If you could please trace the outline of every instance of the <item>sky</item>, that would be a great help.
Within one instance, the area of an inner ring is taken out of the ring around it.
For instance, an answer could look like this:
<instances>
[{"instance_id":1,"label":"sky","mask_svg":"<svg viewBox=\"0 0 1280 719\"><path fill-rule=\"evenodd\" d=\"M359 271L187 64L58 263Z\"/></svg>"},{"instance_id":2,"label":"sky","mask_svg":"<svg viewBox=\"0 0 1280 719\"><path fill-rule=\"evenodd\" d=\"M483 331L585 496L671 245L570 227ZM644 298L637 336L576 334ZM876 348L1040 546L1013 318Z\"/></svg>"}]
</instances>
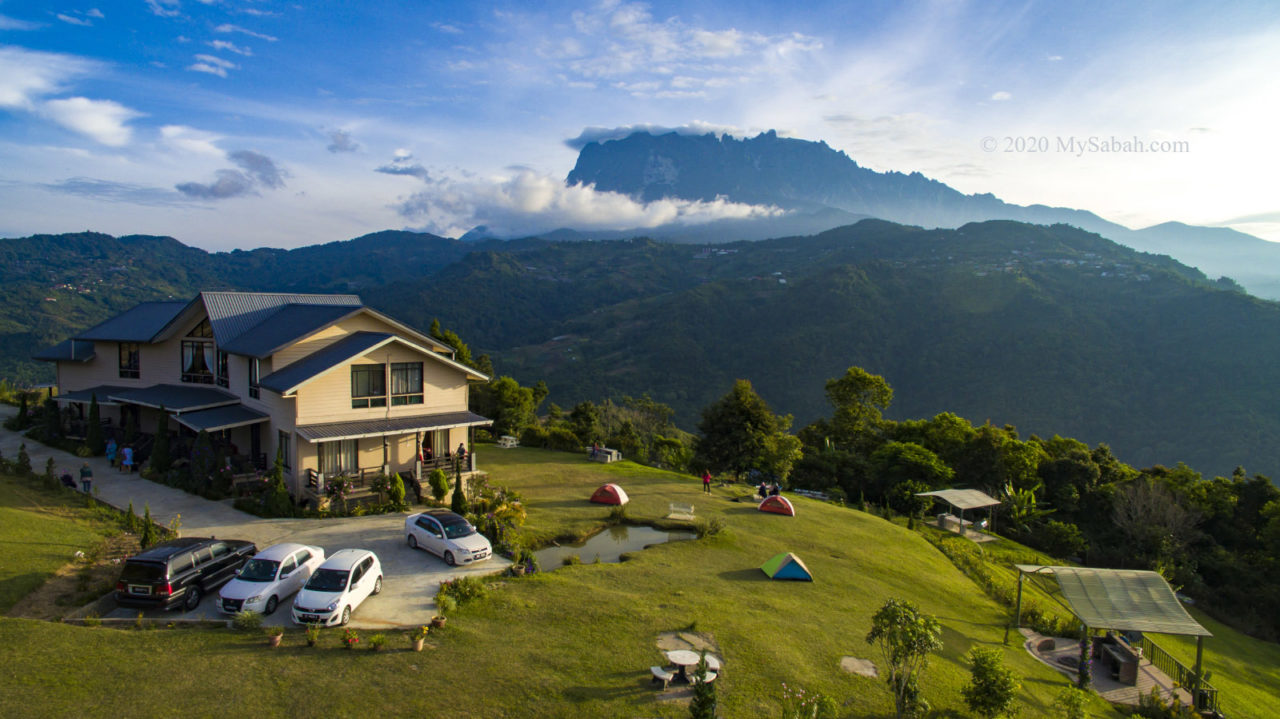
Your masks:
<instances>
[{"instance_id":1,"label":"sky","mask_svg":"<svg viewBox=\"0 0 1280 719\"><path fill-rule=\"evenodd\" d=\"M268 0L0 0L0 237L83 231L167 235L203 249L293 247L342 240L385 229L417 229L455 237L480 224L505 232L642 227L771 213L774 208L671 200L648 203L563 182L584 142L619 137L636 128L750 136L766 131L826 143L875 171L918 171L967 193L992 193L1008 202L1081 208L1134 228L1172 221L1229 227L1280 242L1280 199L1274 178L1280 163L1280 7L1271 2L760 2L756 0L663 2L279 2Z\"/></svg>"}]
</instances>

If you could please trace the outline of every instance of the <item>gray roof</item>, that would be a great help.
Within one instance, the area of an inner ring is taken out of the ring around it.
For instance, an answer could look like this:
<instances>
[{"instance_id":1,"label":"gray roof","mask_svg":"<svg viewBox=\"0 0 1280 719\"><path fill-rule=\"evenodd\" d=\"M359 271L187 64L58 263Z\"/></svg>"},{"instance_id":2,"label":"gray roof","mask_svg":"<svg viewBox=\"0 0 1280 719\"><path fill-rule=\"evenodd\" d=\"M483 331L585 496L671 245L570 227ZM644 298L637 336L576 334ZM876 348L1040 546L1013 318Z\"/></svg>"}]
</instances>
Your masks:
<instances>
[{"instance_id":1,"label":"gray roof","mask_svg":"<svg viewBox=\"0 0 1280 719\"><path fill-rule=\"evenodd\" d=\"M269 415L243 405L237 404L190 412L174 416L175 421L197 432L202 430L210 432L258 423L269 419Z\"/></svg>"},{"instance_id":2,"label":"gray roof","mask_svg":"<svg viewBox=\"0 0 1280 719\"><path fill-rule=\"evenodd\" d=\"M284 395L292 391L305 382L340 364L364 353L384 342L394 338L390 333L362 332L354 333L301 359L265 376L260 379L260 386Z\"/></svg>"},{"instance_id":3,"label":"gray roof","mask_svg":"<svg viewBox=\"0 0 1280 719\"><path fill-rule=\"evenodd\" d=\"M284 293L222 292L202 292L195 301L202 301L209 318L216 343L221 347L228 345L246 332L257 326L287 305L312 305L344 306L353 309L364 306L357 295L323 295Z\"/></svg>"},{"instance_id":4,"label":"gray roof","mask_svg":"<svg viewBox=\"0 0 1280 719\"><path fill-rule=\"evenodd\" d=\"M227 352L261 358L265 358L282 348L361 309L347 305L318 305L288 304L277 308L260 322L219 347Z\"/></svg>"},{"instance_id":5,"label":"gray roof","mask_svg":"<svg viewBox=\"0 0 1280 719\"><path fill-rule=\"evenodd\" d=\"M95 357L94 342L72 339L68 339L58 344L41 351L33 355L33 359L45 361L66 361L87 362Z\"/></svg>"},{"instance_id":6,"label":"gray roof","mask_svg":"<svg viewBox=\"0 0 1280 719\"><path fill-rule=\"evenodd\" d=\"M128 342L150 342L154 336L178 315L189 303L181 301L162 301L158 302L144 302L79 334L74 338L82 340Z\"/></svg>"},{"instance_id":7,"label":"gray roof","mask_svg":"<svg viewBox=\"0 0 1280 719\"><path fill-rule=\"evenodd\" d=\"M1157 572L1148 571L1056 566L1022 565L1015 565L1020 572L1033 575L1051 575L1056 578L1063 595L1075 615L1087 626L1093 628L1198 636L1211 636L1210 632L1192 618L1177 599L1171 587Z\"/></svg>"},{"instance_id":8,"label":"gray roof","mask_svg":"<svg viewBox=\"0 0 1280 719\"><path fill-rule=\"evenodd\" d=\"M957 509L964 510L998 505L1002 502L980 491L969 489L948 489L917 493L917 496L933 496L941 499Z\"/></svg>"},{"instance_id":9,"label":"gray roof","mask_svg":"<svg viewBox=\"0 0 1280 719\"><path fill-rule=\"evenodd\" d=\"M99 405L113 405L117 404L110 396L128 391L132 388L110 385L97 386L60 394L55 399L60 402L90 403L95 395Z\"/></svg>"},{"instance_id":10,"label":"gray roof","mask_svg":"<svg viewBox=\"0 0 1280 719\"><path fill-rule=\"evenodd\" d=\"M488 425L493 421L469 411L447 413L405 417L383 418L333 423L297 426L296 430L299 436L313 442L330 441L443 429L457 427Z\"/></svg>"},{"instance_id":11,"label":"gray roof","mask_svg":"<svg viewBox=\"0 0 1280 719\"><path fill-rule=\"evenodd\" d=\"M225 391L208 386L159 384L138 389L129 389L111 394L110 398L119 402L157 408L163 407L167 411L177 414L239 403L239 398Z\"/></svg>"}]
</instances>

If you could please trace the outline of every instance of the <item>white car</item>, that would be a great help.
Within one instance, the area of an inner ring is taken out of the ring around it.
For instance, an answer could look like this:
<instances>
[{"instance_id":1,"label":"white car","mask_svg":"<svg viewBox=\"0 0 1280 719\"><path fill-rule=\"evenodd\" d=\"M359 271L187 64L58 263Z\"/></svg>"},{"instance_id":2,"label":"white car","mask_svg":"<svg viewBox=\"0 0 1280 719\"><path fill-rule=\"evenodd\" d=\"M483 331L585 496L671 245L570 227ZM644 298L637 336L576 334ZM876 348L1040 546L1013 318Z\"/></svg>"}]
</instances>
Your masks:
<instances>
[{"instance_id":1,"label":"white car","mask_svg":"<svg viewBox=\"0 0 1280 719\"><path fill-rule=\"evenodd\" d=\"M243 565L235 577L222 587L219 593L218 607L223 613L234 614L243 611L255 611L265 615L273 614L281 599L285 599L299 591L325 559L324 550L318 547L292 543L282 543L264 549Z\"/></svg>"},{"instance_id":2,"label":"white car","mask_svg":"<svg viewBox=\"0 0 1280 719\"><path fill-rule=\"evenodd\" d=\"M444 509L433 509L407 517L405 524L406 542L410 548L422 548L441 557L449 565L468 564L489 558L492 554L491 543L460 515Z\"/></svg>"},{"instance_id":3,"label":"white car","mask_svg":"<svg viewBox=\"0 0 1280 719\"><path fill-rule=\"evenodd\" d=\"M381 592L383 579L380 562L373 552L363 549L342 549L330 556L314 573L295 598L292 610L293 621L298 624L347 625L352 612L368 597Z\"/></svg>"}]
</instances>

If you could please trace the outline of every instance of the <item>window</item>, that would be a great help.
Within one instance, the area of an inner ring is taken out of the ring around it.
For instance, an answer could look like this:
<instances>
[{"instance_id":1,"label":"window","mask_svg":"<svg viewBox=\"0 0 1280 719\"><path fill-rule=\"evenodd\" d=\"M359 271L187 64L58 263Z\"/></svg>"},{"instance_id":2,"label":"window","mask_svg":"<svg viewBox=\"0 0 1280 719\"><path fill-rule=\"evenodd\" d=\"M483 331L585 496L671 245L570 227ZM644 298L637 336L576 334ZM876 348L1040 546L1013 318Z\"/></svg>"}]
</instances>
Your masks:
<instances>
[{"instance_id":1,"label":"window","mask_svg":"<svg viewBox=\"0 0 1280 719\"><path fill-rule=\"evenodd\" d=\"M213 335L210 324L207 318L199 324L187 335L188 337L209 338L213 338Z\"/></svg>"},{"instance_id":2,"label":"window","mask_svg":"<svg viewBox=\"0 0 1280 719\"><path fill-rule=\"evenodd\" d=\"M136 379L140 377L140 351L138 343L119 343L119 377Z\"/></svg>"},{"instance_id":3,"label":"window","mask_svg":"<svg viewBox=\"0 0 1280 719\"><path fill-rule=\"evenodd\" d=\"M260 397L260 387L259 383L260 375L260 360L257 358L249 358L248 365L248 396L255 399Z\"/></svg>"},{"instance_id":4,"label":"window","mask_svg":"<svg viewBox=\"0 0 1280 719\"><path fill-rule=\"evenodd\" d=\"M289 470L291 467L290 438L290 434L284 431L278 431L278 448L281 454L284 468Z\"/></svg>"},{"instance_id":5,"label":"window","mask_svg":"<svg viewBox=\"0 0 1280 719\"><path fill-rule=\"evenodd\" d=\"M303 565L310 561L312 557L311 553L307 550L303 550L296 555L296 564Z\"/></svg>"},{"instance_id":6,"label":"window","mask_svg":"<svg viewBox=\"0 0 1280 719\"><path fill-rule=\"evenodd\" d=\"M217 371L217 385L225 388L229 388L229 360L228 353L219 349L216 353Z\"/></svg>"},{"instance_id":7,"label":"window","mask_svg":"<svg viewBox=\"0 0 1280 719\"><path fill-rule=\"evenodd\" d=\"M404 362L391 364L391 401L393 406L423 404L423 388L422 384L423 366L422 362Z\"/></svg>"},{"instance_id":8,"label":"window","mask_svg":"<svg viewBox=\"0 0 1280 719\"><path fill-rule=\"evenodd\" d=\"M212 545L212 556L215 558L221 558L230 552L229 547L224 543L219 542Z\"/></svg>"},{"instance_id":9,"label":"window","mask_svg":"<svg viewBox=\"0 0 1280 719\"><path fill-rule=\"evenodd\" d=\"M207 384L214 384L213 368L215 363L215 352L213 343L198 341L185 340L181 342L182 373L181 378L183 382Z\"/></svg>"},{"instance_id":10,"label":"window","mask_svg":"<svg viewBox=\"0 0 1280 719\"><path fill-rule=\"evenodd\" d=\"M339 476L358 470L356 455L356 440L342 440L331 442L322 442L319 446L319 471L327 476Z\"/></svg>"},{"instance_id":11,"label":"window","mask_svg":"<svg viewBox=\"0 0 1280 719\"><path fill-rule=\"evenodd\" d=\"M292 557L290 557L282 564L279 577L283 577L286 576L294 571L297 566L296 560Z\"/></svg>"},{"instance_id":12,"label":"window","mask_svg":"<svg viewBox=\"0 0 1280 719\"><path fill-rule=\"evenodd\" d=\"M352 365L351 384L352 408L386 407L386 380L384 363L374 365Z\"/></svg>"}]
</instances>

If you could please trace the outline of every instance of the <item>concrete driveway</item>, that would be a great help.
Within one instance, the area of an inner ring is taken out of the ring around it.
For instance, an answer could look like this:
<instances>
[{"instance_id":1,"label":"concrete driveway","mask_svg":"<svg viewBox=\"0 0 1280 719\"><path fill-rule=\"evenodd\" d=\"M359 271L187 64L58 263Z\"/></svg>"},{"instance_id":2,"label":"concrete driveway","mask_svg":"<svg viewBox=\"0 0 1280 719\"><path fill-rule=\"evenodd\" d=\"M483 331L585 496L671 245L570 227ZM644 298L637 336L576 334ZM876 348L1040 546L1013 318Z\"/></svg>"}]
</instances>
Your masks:
<instances>
[{"instance_id":1,"label":"concrete driveway","mask_svg":"<svg viewBox=\"0 0 1280 719\"><path fill-rule=\"evenodd\" d=\"M440 559L421 550L412 550L405 544L404 521L408 513L332 519L264 519L236 510L230 500L215 502L111 468L104 457L84 459L25 438L0 427L0 449L6 459L15 459L22 443L26 443L33 470L40 474L51 456L59 474L68 470L78 481L80 467L87 460L94 472L93 492L99 500L123 510L131 503L140 516L148 505L153 519L166 526L177 519L181 536L251 540L260 548L287 541L322 547L328 555L344 548L363 548L374 552L383 566L384 588L379 595L370 597L352 614L351 627L372 629L426 624L436 612L434 597L442 581L460 575L490 575L506 569L511 563L500 555L468 567L450 568ZM216 609L216 596L209 596L191 613L144 611L144 616L160 618L226 618ZM280 608L265 622L269 625L289 625L292 600L281 598ZM139 610L118 608L102 616L132 619ZM0 421L14 414L17 408L0 404Z\"/></svg>"}]
</instances>

